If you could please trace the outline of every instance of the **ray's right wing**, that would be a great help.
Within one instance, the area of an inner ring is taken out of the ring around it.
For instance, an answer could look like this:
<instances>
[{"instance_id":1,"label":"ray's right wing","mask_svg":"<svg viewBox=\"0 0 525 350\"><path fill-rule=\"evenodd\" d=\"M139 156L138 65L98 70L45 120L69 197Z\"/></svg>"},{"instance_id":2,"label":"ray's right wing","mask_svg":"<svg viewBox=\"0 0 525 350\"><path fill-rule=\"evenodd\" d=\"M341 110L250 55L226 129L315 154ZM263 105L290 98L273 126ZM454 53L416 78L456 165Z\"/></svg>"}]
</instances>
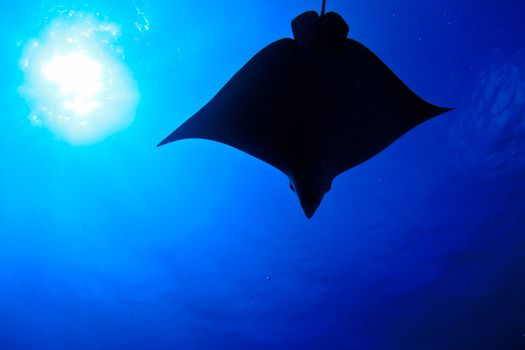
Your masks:
<instances>
[{"instance_id":1,"label":"ray's right wing","mask_svg":"<svg viewBox=\"0 0 525 350\"><path fill-rule=\"evenodd\" d=\"M332 55L333 63L325 85L330 86L330 94L326 96L327 105L330 111L332 130L336 132L331 137L333 144L331 148L336 159L337 168L333 170L338 174L369 159L377 154L414 127L451 109L436 106L427 102L415 93L396 76L388 66L384 63L371 51L363 45L353 39L346 39L343 48Z\"/></svg>"}]
</instances>

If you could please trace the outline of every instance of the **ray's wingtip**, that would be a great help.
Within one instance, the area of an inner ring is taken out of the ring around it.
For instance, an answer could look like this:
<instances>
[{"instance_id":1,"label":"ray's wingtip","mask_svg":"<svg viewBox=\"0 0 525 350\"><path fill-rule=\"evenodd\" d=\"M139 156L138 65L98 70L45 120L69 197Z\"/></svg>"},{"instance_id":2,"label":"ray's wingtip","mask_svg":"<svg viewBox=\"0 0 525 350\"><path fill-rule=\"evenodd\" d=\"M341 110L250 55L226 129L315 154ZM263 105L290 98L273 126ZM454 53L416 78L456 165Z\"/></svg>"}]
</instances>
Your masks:
<instances>
[{"instance_id":1,"label":"ray's wingtip","mask_svg":"<svg viewBox=\"0 0 525 350\"><path fill-rule=\"evenodd\" d=\"M452 111L456 109L455 107L440 107L440 114L444 114Z\"/></svg>"},{"instance_id":2,"label":"ray's wingtip","mask_svg":"<svg viewBox=\"0 0 525 350\"><path fill-rule=\"evenodd\" d=\"M433 110L433 115L436 116L441 115L448 112L452 111L456 108L454 107L443 107L434 105L432 106Z\"/></svg>"},{"instance_id":3,"label":"ray's wingtip","mask_svg":"<svg viewBox=\"0 0 525 350\"><path fill-rule=\"evenodd\" d=\"M171 142L167 139L170 137L166 138L159 143L158 143L156 147L160 147L169 143Z\"/></svg>"}]
</instances>

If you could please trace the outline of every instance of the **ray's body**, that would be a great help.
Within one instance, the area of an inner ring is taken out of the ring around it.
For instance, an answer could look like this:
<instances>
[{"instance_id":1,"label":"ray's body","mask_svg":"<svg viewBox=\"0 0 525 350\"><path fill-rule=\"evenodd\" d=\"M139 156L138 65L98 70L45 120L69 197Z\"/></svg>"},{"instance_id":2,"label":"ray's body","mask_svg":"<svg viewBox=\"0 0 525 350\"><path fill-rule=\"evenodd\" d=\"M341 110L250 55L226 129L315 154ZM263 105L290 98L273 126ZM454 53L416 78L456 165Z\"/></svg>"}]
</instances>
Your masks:
<instances>
[{"instance_id":1,"label":"ray's body","mask_svg":"<svg viewBox=\"0 0 525 350\"><path fill-rule=\"evenodd\" d=\"M414 93L374 54L359 42L347 38L348 26L338 14L332 12L320 16L311 10L299 16L292 23L294 39L282 39L269 45L252 58L218 93L212 100L165 139L160 145L187 138L202 138L224 143L254 156L276 167L289 177L291 189L296 192L306 216L312 217L335 177L345 171L371 158L415 126L448 110L429 104Z\"/></svg>"}]
</instances>

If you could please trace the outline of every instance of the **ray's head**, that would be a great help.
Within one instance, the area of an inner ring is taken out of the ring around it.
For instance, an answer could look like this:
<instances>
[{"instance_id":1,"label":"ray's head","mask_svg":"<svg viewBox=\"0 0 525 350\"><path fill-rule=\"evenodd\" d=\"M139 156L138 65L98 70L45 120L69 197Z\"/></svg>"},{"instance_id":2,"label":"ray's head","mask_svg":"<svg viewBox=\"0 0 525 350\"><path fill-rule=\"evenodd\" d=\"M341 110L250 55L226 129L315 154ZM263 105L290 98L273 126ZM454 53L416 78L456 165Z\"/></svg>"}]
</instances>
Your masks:
<instances>
[{"instance_id":1,"label":"ray's head","mask_svg":"<svg viewBox=\"0 0 525 350\"><path fill-rule=\"evenodd\" d=\"M290 176L290 189L295 192L300 202L302 208L307 218L312 218L319 206L325 195L331 188L332 179L330 178L315 176L301 175L303 176Z\"/></svg>"},{"instance_id":2,"label":"ray's head","mask_svg":"<svg viewBox=\"0 0 525 350\"><path fill-rule=\"evenodd\" d=\"M349 27L345 20L338 14L334 12L330 12L320 16L316 11L308 11L296 17L292 22L292 31L295 39L299 45L309 47L314 46L325 45L336 46L344 42L349 33Z\"/></svg>"}]
</instances>

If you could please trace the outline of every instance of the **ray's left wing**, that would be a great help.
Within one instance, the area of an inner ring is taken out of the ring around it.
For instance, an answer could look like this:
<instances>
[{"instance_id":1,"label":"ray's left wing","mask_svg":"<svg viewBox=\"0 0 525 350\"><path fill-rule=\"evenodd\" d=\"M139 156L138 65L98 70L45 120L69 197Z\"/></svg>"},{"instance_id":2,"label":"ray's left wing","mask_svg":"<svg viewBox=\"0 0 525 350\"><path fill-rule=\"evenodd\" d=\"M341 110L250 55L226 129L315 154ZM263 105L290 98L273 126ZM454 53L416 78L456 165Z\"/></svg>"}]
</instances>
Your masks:
<instances>
[{"instance_id":1,"label":"ray's left wing","mask_svg":"<svg viewBox=\"0 0 525 350\"><path fill-rule=\"evenodd\" d=\"M225 86L201 109L160 143L159 146L182 139L198 138L216 141L231 146L254 156L284 171L283 166L286 160L280 159L284 152L279 152L280 148L285 147L283 143L291 125L281 116L290 114L294 107L298 94L296 87L297 68L294 64L295 54L295 42L291 39L282 39L269 45L257 54L231 78Z\"/></svg>"}]
</instances>

